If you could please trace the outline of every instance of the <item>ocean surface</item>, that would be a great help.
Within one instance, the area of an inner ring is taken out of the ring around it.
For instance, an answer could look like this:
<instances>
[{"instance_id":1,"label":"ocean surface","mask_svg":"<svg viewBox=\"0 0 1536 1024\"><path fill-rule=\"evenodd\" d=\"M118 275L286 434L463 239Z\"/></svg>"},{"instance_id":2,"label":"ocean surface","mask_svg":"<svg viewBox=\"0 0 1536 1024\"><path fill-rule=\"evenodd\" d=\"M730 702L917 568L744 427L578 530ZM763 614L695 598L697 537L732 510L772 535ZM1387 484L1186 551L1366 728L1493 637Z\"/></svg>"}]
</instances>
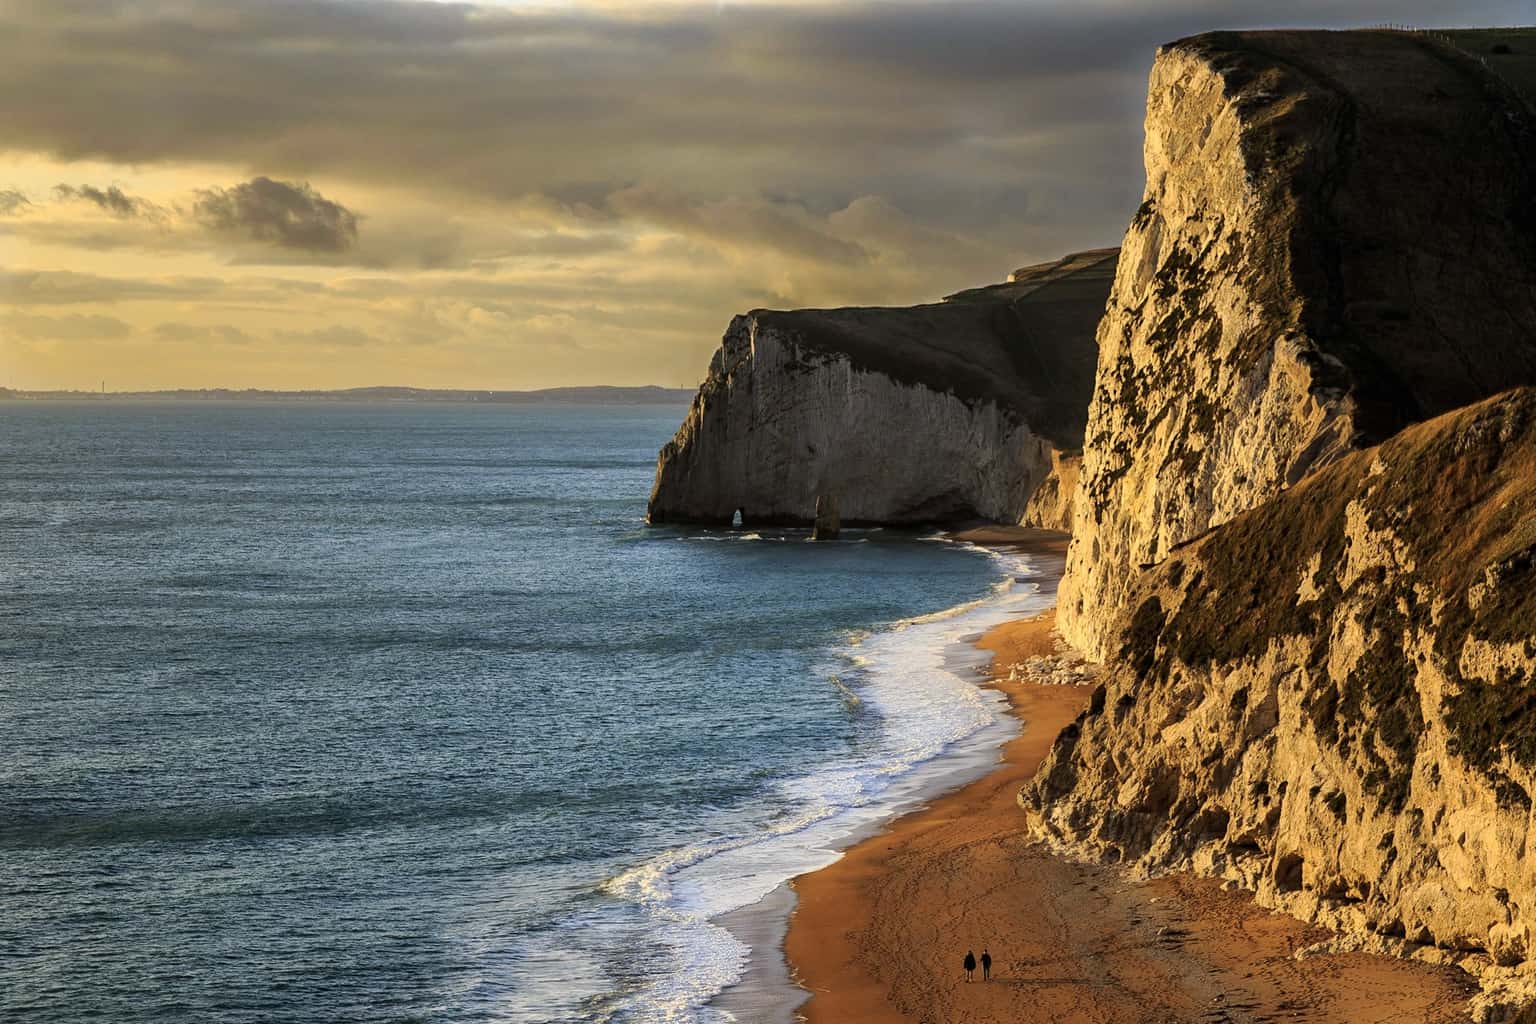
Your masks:
<instances>
[{"instance_id":1,"label":"ocean surface","mask_svg":"<svg viewBox=\"0 0 1536 1024\"><path fill-rule=\"evenodd\" d=\"M0 1019L45 1022L319 1022L323 1021L716 1022L731 1018L711 1000L742 977L749 949L715 920L758 900L969 760L981 764L1009 728L995 694L978 689L961 640L1042 602L1025 561L942 540L876 530L812 545L801 532L652 530L642 523L657 450L680 422L682 407L6 403L0 412Z\"/></svg>"}]
</instances>

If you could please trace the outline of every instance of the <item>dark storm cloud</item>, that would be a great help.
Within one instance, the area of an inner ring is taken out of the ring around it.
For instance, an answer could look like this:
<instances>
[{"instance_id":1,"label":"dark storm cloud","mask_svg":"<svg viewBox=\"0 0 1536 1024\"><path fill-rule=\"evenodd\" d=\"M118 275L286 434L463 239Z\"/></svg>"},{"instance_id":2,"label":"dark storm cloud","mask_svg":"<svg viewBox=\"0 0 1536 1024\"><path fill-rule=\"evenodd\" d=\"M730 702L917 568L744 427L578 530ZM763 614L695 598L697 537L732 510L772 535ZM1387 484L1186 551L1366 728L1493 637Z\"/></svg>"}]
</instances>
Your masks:
<instances>
[{"instance_id":1,"label":"dark storm cloud","mask_svg":"<svg viewBox=\"0 0 1536 1024\"><path fill-rule=\"evenodd\" d=\"M919 224L988 241L1024 259L1117 240L1141 196L1140 136L1146 74L1158 43L1208 29L1293 25L1337 27L1393 22L1501 24L1529 19L1529 0L1297 0L1280 8L1266 0L977 0L714 4L511 5L339 0L0 0L0 148L124 164L222 163L272 175L209 196L196 213L224 235L257 240L235 258L292 262L307 251L323 261L444 266L468 258L449 243L379 254L358 245L352 211L315 194L256 195L272 179L361 182L417 191L432 199L550 197L573 218L649 222L721 245L757 230L770 248L854 267L863 257L856 239L832 237L817 220L873 194Z\"/></svg>"},{"instance_id":2,"label":"dark storm cloud","mask_svg":"<svg viewBox=\"0 0 1536 1024\"><path fill-rule=\"evenodd\" d=\"M292 184L260 176L232 187L200 190L194 208L197 219L206 227L219 234L274 245L281 248L317 252L341 252L353 246L358 237L357 215L339 203L326 198L306 184Z\"/></svg>"},{"instance_id":3,"label":"dark storm cloud","mask_svg":"<svg viewBox=\"0 0 1536 1024\"><path fill-rule=\"evenodd\" d=\"M87 202L119 218L142 218L155 220L164 218L164 210L148 200L128 195L115 184L103 189L88 185L73 186L68 184L61 184L54 187L54 194L59 200Z\"/></svg>"},{"instance_id":4,"label":"dark storm cloud","mask_svg":"<svg viewBox=\"0 0 1536 1024\"><path fill-rule=\"evenodd\" d=\"M1382 21L1508 22L1529 15L1524 2L1467 0L1448 15L1444 0L1304 0L1286 5L1178 0L1061 3L970 0L726 6L630 5L620 8L537 8L363 0L0 0L7 30L0 38L0 139L13 148L127 163L200 160L240 163L298 177L349 176L397 185L504 196L579 190L601 196L646 181L704 197L771 192L825 213L871 191L888 196L904 210L957 225L995 223L1044 211L1079 222L1118 224L1139 188L1137 141L1145 73L1157 43L1202 29L1272 24L1356 25ZM316 231L313 241L338 245L346 235ZM269 227L279 245L294 237Z\"/></svg>"}]
</instances>

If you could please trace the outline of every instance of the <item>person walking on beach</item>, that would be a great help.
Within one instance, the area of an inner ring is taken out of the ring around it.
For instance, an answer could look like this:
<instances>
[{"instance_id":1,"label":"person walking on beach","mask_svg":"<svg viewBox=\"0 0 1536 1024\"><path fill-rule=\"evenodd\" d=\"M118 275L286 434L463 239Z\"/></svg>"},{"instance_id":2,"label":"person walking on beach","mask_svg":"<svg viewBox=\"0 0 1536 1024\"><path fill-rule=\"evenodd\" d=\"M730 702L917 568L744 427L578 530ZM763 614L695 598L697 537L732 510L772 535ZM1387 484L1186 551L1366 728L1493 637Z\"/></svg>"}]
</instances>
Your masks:
<instances>
[{"instance_id":1,"label":"person walking on beach","mask_svg":"<svg viewBox=\"0 0 1536 1024\"><path fill-rule=\"evenodd\" d=\"M984 981L990 980L990 969L993 962L988 949L984 948L980 958L980 963L982 968Z\"/></svg>"},{"instance_id":2,"label":"person walking on beach","mask_svg":"<svg viewBox=\"0 0 1536 1024\"><path fill-rule=\"evenodd\" d=\"M966 979L967 983L971 982L973 977L973 973L977 965L976 958L973 951L968 950L964 958L963 965L966 975Z\"/></svg>"}]
</instances>

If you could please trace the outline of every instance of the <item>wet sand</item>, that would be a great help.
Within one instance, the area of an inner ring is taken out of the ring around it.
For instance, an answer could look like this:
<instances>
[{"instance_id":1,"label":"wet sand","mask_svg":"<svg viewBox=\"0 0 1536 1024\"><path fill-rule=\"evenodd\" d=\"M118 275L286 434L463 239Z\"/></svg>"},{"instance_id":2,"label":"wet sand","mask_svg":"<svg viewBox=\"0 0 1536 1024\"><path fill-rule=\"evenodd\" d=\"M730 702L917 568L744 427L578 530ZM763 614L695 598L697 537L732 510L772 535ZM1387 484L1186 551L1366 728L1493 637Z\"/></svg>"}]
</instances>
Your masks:
<instances>
[{"instance_id":1,"label":"wet sand","mask_svg":"<svg viewBox=\"0 0 1536 1024\"><path fill-rule=\"evenodd\" d=\"M1039 618L1000 626L979 641L995 654L991 675L1025 725L994 772L895 821L887 830L856 845L837 863L794 880L799 899L783 945L796 976L812 995L799 1012L811 1024L1004 1024L1163 1024L1167 1022L1437 1022L1462 1020L1473 985L1458 971L1362 954L1326 954L1295 960L1289 952L1326 937L1326 933L1256 907L1243 895L1186 875L1135 883L1106 868L1070 863L1027 841L1015 793L1041 762L1055 736L1087 704L1092 688L1008 682L1008 668L1032 655L1052 653L1051 612ZM960 963L968 947L979 954L988 946L995 961L991 982L966 983Z\"/></svg>"}]
</instances>

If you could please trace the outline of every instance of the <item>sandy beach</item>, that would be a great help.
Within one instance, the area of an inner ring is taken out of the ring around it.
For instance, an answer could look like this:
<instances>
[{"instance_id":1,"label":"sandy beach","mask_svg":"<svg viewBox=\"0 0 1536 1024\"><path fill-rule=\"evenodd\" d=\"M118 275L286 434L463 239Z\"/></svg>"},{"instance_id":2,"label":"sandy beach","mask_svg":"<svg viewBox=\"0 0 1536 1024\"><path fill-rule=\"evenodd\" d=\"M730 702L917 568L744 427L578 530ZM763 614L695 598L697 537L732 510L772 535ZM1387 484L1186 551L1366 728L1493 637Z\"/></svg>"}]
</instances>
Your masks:
<instances>
[{"instance_id":1,"label":"sandy beach","mask_svg":"<svg viewBox=\"0 0 1536 1024\"><path fill-rule=\"evenodd\" d=\"M1008 681L1009 668L1033 655L1053 652L1053 613L990 630L978 643L993 653L992 684L1002 690L1025 728L1005 747L996 771L895 821L887 830L860 843L833 865L794 880L799 899L784 944L793 972L812 996L799 1012L812 1024L1055 1022L1062 1024L1161 1024L1165 1022L1435 1022L1460 1020L1473 985L1458 971L1363 954L1322 954L1296 959L1290 953L1327 937L1326 933L1257 907L1242 893L1226 892L1215 882L1181 876L1136 883L1107 868L1070 863L1027 841L1015 792L1037 768L1057 733L1087 704L1092 688ZM995 959L991 982L966 982L960 963L968 948L979 956L985 946Z\"/></svg>"}]
</instances>

